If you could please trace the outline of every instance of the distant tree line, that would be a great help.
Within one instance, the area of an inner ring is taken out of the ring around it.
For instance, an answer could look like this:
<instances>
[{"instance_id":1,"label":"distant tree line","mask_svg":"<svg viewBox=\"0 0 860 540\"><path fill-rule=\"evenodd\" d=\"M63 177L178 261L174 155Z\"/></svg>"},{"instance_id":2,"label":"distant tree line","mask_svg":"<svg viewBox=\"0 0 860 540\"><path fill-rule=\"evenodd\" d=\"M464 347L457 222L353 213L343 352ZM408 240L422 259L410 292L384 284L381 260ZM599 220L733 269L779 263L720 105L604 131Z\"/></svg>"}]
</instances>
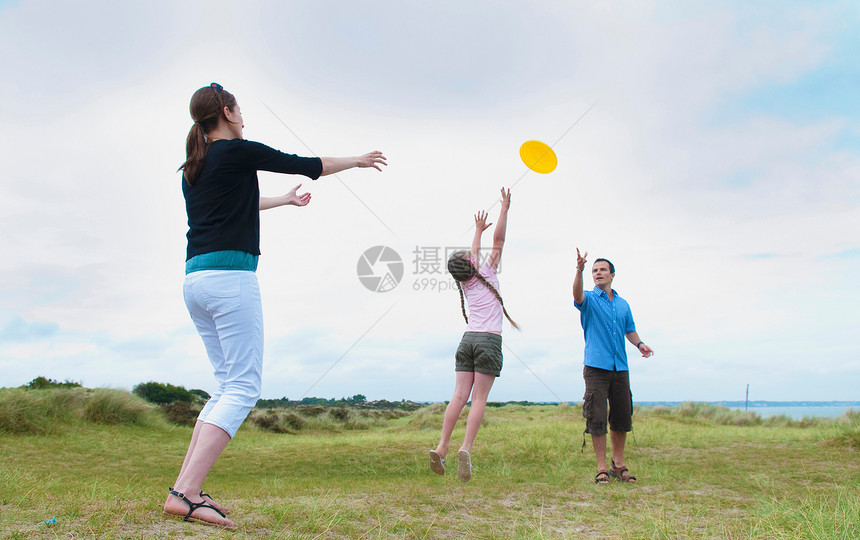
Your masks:
<instances>
[{"instance_id":1,"label":"distant tree line","mask_svg":"<svg viewBox=\"0 0 860 540\"><path fill-rule=\"evenodd\" d=\"M40 375L25 385L25 389L32 389L36 390L41 389L68 388L81 387L80 383L68 380L61 382L41 376Z\"/></svg>"},{"instance_id":2,"label":"distant tree line","mask_svg":"<svg viewBox=\"0 0 860 540\"><path fill-rule=\"evenodd\" d=\"M504 407L508 405L533 406L553 405L557 402L534 402L525 400L523 401L517 401L495 402L487 402L486 406L489 407L498 407L496 408Z\"/></svg>"},{"instance_id":3,"label":"distant tree line","mask_svg":"<svg viewBox=\"0 0 860 540\"><path fill-rule=\"evenodd\" d=\"M190 389L172 384L151 381L134 385L132 393L148 402L161 406L169 415L175 413L191 419L196 414L193 409L197 409L212 396L202 389ZM286 397L275 399L260 399L255 406L260 409L271 409L307 406L340 407L351 407L369 409L393 409L414 410L424 405L403 399L397 403L383 400L369 402L364 394L356 394L350 397L334 398L305 397L300 400L291 400ZM23 387L27 389L43 389L81 387L80 383L72 381L59 382L45 377L39 376ZM191 408L185 405L197 406Z\"/></svg>"},{"instance_id":4,"label":"distant tree line","mask_svg":"<svg viewBox=\"0 0 860 540\"><path fill-rule=\"evenodd\" d=\"M344 397L340 399L329 399L313 397L306 397L299 400L291 400L287 397L283 397L278 399L260 399L257 403L257 408L277 408L294 407L304 405L331 406L356 405L367 403L366 395L358 394L348 398Z\"/></svg>"}]
</instances>

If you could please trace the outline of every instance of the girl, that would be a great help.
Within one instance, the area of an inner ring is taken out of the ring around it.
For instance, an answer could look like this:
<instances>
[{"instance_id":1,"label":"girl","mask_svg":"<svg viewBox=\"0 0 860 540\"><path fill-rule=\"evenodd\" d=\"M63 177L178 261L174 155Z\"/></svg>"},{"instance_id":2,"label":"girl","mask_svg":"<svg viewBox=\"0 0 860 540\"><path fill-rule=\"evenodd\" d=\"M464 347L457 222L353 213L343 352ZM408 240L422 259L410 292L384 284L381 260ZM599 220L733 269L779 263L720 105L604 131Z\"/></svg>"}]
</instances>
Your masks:
<instances>
[{"instance_id":1,"label":"girl","mask_svg":"<svg viewBox=\"0 0 860 540\"><path fill-rule=\"evenodd\" d=\"M305 206L310 202L311 193L297 194L300 184L281 197L260 197L257 170L303 175L313 179L355 167L380 169L386 159L380 151L347 158L308 158L282 153L262 144L243 140L243 119L236 98L217 83L196 90L190 102L190 112L194 123L189 132L186 144L187 159L180 167L188 220L186 272L184 298L191 317L204 343L218 386L198 417L182 467L164 505L165 513L234 530L237 525L225 516L229 510L202 491L202 485L211 468L259 398L263 349L263 329L261 299L255 272L259 255L259 211L284 205Z\"/></svg>"},{"instance_id":2,"label":"girl","mask_svg":"<svg viewBox=\"0 0 860 540\"><path fill-rule=\"evenodd\" d=\"M499 293L499 282L496 270L500 261L505 238L507 215L510 204L510 190L502 189L501 211L493 236L493 247L487 262L478 269L476 265L479 258L482 233L493 224L486 224L487 212L480 212L475 215L475 233L470 252L459 251L452 254L448 261L448 269L455 281L459 290L463 315L467 323L467 328L455 355L456 380L454 394L445 411L440 441L436 449L430 451L430 469L440 475L445 473L445 457L448 451L452 433L462 410L471 397L471 406L467 419L464 441L458 452L458 478L465 483L471 479L472 469L470 452L483 418L489 392L502 367L501 335L503 314L516 329L516 323L508 316ZM464 295L469 304L469 315L466 314Z\"/></svg>"}]
</instances>

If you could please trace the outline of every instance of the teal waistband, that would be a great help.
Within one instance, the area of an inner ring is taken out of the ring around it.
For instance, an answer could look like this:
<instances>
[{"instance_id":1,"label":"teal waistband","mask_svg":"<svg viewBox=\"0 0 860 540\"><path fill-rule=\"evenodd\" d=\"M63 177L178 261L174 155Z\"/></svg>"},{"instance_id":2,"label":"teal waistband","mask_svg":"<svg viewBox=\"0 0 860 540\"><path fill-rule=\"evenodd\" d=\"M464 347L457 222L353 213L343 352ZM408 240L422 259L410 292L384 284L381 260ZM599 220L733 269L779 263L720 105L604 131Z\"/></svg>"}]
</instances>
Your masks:
<instances>
[{"instance_id":1,"label":"teal waistband","mask_svg":"<svg viewBox=\"0 0 860 540\"><path fill-rule=\"evenodd\" d=\"M186 261L185 270L185 274L205 270L233 270L256 271L259 257L243 251L231 250L224 251L218 251L197 255Z\"/></svg>"}]
</instances>

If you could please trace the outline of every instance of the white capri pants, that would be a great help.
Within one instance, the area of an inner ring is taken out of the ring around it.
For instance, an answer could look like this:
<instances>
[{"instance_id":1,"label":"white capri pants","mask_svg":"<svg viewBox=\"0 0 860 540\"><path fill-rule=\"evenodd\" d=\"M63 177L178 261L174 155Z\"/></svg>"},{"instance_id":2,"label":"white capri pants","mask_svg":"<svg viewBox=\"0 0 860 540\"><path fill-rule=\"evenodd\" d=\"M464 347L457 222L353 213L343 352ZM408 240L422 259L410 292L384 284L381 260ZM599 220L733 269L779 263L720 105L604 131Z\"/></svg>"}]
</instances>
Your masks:
<instances>
[{"instance_id":1,"label":"white capri pants","mask_svg":"<svg viewBox=\"0 0 860 540\"><path fill-rule=\"evenodd\" d=\"M214 372L218 387L198 416L198 420L221 427L232 438L260 397L263 350L263 320L260 291L256 275L253 271L205 270L187 274L184 283L184 298L191 317L202 339Z\"/></svg>"}]
</instances>

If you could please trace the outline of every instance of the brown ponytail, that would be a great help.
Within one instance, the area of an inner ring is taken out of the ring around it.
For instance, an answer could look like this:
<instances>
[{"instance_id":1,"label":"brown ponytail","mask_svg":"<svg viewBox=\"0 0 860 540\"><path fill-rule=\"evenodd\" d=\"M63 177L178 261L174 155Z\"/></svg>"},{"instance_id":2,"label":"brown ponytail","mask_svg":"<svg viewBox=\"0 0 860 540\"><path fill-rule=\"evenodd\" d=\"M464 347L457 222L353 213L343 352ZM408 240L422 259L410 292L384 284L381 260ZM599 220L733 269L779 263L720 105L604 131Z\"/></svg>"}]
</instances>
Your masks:
<instances>
[{"instance_id":1,"label":"brown ponytail","mask_svg":"<svg viewBox=\"0 0 860 540\"><path fill-rule=\"evenodd\" d=\"M215 82L210 85L200 88L193 95L189 106L191 116L194 121L186 140L186 160L179 168L183 173L184 178L190 185L194 185L201 170L209 143L206 135L216 128L219 120L223 115L223 110L225 106L232 111L236 105L235 97Z\"/></svg>"}]
</instances>

